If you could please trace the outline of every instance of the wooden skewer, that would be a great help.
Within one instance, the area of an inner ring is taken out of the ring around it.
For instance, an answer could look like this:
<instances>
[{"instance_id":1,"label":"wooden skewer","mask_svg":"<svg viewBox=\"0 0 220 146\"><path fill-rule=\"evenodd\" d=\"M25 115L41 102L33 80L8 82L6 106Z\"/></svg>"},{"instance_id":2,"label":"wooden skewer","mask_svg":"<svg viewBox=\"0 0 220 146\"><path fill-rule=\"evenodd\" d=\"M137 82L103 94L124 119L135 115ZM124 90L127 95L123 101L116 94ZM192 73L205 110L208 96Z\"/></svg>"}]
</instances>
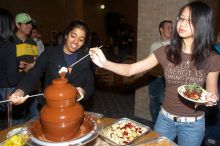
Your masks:
<instances>
[{"instance_id":1,"label":"wooden skewer","mask_svg":"<svg viewBox=\"0 0 220 146\"><path fill-rule=\"evenodd\" d=\"M89 56L89 54L85 55L85 56L81 58L77 61L68 67L69 68L73 67L75 65L81 61L82 60ZM102 45L97 48L100 48L104 45Z\"/></svg>"},{"instance_id":2,"label":"wooden skewer","mask_svg":"<svg viewBox=\"0 0 220 146\"><path fill-rule=\"evenodd\" d=\"M28 98L33 97L39 96L44 94L42 93L39 94L32 95L28 95ZM3 100L5 101L0 101L0 103L9 102L11 101L9 100Z\"/></svg>"},{"instance_id":3,"label":"wooden skewer","mask_svg":"<svg viewBox=\"0 0 220 146\"><path fill-rule=\"evenodd\" d=\"M90 55L88 54L86 55L74 63L68 67L68 68L72 67L82 60L88 56Z\"/></svg>"}]
</instances>

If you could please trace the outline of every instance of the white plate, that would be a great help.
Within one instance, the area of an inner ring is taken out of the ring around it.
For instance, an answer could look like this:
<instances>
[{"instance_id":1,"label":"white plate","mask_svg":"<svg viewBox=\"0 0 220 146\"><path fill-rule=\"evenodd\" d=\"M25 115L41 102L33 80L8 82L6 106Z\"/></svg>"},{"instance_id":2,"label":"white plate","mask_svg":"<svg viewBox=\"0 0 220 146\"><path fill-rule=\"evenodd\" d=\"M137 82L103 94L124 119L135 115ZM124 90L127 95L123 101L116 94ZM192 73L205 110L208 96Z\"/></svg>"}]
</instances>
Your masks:
<instances>
[{"instance_id":1,"label":"white plate","mask_svg":"<svg viewBox=\"0 0 220 146\"><path fill-rule=\"evenodd\" d=\"M178 86L178 90L177 88L179 94L184 98L190 101L198 103L204 103L208 102L208 101L205 96L209 93L205 90L203 89L201 90L203 91L200 98L196 100L189 98L188 97L184 95L185 90L186 92L185 87L187 85L183 85L179 87ZM204 98L204 100L201 99Z\"/></svg>"}]
</instances>

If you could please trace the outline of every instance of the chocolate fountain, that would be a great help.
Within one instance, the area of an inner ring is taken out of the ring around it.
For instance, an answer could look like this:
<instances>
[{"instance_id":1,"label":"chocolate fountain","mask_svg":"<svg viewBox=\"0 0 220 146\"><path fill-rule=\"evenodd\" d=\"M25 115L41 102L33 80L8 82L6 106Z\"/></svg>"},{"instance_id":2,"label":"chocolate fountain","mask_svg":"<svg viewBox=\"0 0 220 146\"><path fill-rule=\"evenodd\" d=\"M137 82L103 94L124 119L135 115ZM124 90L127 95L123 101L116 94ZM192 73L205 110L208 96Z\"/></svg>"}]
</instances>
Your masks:
<instances>
[{"instance_id":1,"label":"chocolate fountain","mask_svg":"<svg viewBox=\"0 0 220 146\"><path fill-rule=\"evenodd\" d=\"M65 76L65 73L61 73L61 77L52 81L52 84L48 86L45 90L44 95L46 99L46 104L42 109L40 115L40 120L43 132L45 137L50 140L55 141L65 141L71 139L76 134L79 129L83 119L84 113L83 107L76 101L77 94L77 90L76 89L73 85L69 84L67 80L64 76Z\"/></svg>"},{"instance_id":2,"label":"chocolate fountain","mask_svg":"<svg viewBox=\"0 0 220 146\"><path fill-rule=\"evenodd\" d=\"M32 122L30 128L29 128L32 134L30 138L34 143L42 145L54 145L58 144L65 145L70 145L80 143L86 143L92 140L98 136L98 132L101 130L102 126L100 123L97 123L97 119L90 115L84 113L83 107L77 102L77 94L78 94L77 90L73 85L68 83L68 81L65 77L65 73L63 71L58 78L53 80L51 85L46 88L44 94L46 100L46 104L41 110L40 115L40 119Z\"/></svg>"}]
</instances>

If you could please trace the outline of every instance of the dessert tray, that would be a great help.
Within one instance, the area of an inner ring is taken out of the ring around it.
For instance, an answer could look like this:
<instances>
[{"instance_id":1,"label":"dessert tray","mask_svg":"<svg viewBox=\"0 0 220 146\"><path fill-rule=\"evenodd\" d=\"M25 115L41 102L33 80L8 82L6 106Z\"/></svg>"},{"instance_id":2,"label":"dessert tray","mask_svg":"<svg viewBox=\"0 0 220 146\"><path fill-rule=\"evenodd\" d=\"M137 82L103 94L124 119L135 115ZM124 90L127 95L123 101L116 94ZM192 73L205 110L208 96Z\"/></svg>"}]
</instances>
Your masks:
<instances>
[{"instance_id":1,"label":"dessert tray","mask_svg":"<svg viewBox=\"0 0 220 146\"><path fill-rule=\"evenodd\" d=\"M101 133L100 134L101 138L102 138L107 142L112 145L121 145L119 146L129 145L134 142L137 138L149 132L150 132L150 127L146 126L142 124L127 118L121 118L109 126L103 129Z\"/></svg>"},{"instance_id":2,"label":"dessert tray","mask_svg":"<svg viewBox=\"0 0 220 146\"><path fill-rule=\"evenodd\" d=\"M176 146L178 145L169 139L163 136L159 136L161 137L151 139L145 140L136 145L137 146Z\"/></svg>"}]
</instances>

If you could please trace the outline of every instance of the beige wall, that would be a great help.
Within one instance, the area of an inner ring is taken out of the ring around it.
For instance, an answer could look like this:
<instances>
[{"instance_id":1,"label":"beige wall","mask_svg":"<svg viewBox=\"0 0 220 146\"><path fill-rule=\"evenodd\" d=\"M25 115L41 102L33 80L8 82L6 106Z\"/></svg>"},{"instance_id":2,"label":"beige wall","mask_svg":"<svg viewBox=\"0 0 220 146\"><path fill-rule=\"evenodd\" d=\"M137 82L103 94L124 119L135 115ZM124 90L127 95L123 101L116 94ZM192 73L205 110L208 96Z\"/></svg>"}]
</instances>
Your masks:
<instances>
[{"instance_id":1,"label":"beige wall","mask_svg":"<svg viewBox=\"0 0 220 146\"><path fill-rule=\"evenodd\" d=\"M220 29L220 19L217 18L220 18L220 13L219 0L199 0L202 1L208 4L213 10L213 15L214 19L213 24L214 24L215 34L217 33L218 29L219 27Z\"/></svg>"}]
</instances>

